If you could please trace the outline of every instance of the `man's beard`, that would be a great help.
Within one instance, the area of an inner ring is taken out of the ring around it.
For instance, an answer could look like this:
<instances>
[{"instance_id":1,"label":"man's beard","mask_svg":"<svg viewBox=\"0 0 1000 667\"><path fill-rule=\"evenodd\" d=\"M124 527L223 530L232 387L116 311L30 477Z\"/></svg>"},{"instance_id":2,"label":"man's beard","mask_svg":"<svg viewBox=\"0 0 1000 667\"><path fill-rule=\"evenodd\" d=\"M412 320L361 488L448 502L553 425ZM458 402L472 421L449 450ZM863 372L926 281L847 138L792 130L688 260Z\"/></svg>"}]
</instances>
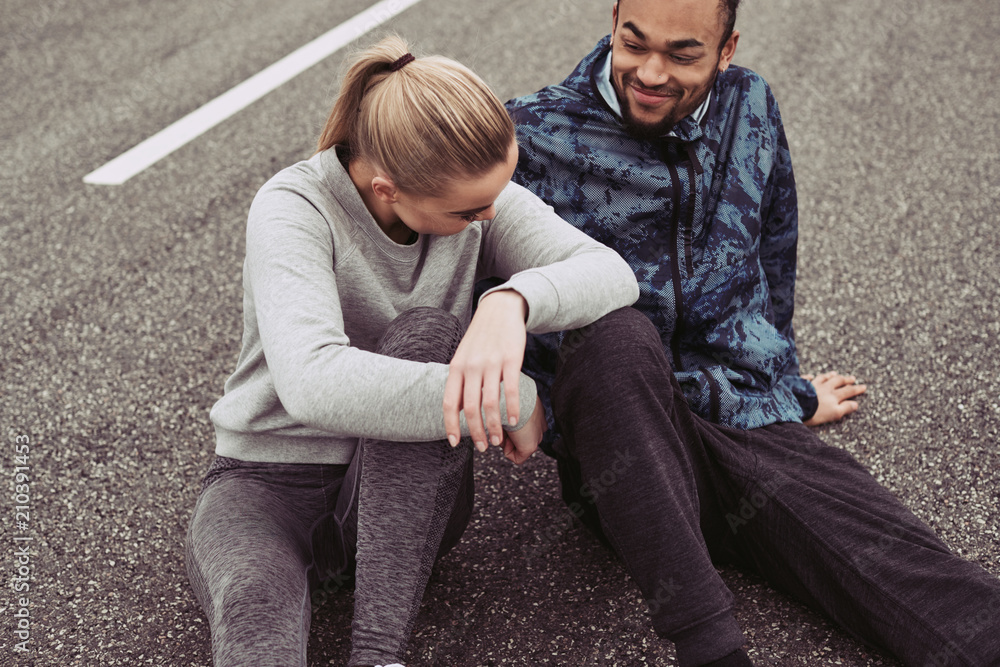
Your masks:
<instances>
[{"instance_id":1,"label":"man's beard","mask_svg":"<svg viewBox=\"0 0 1000 667\"><path fill-rule=\"evenodd\" d=\"M666 94L676 100L674 106L666 116L658 121L652 122L643 122L638 120L633 113L630 104L630 100L625 92L634 80L633 76L629 74L624 74L622 80L623 91L616 91L621 109L623 124L627 132L638 138L647 140L660 138L667 134L685 117L697 109L707 96L714 82L714 77L698 95L697 104L689 111L683 111L679 105L684 93L682 89L666 87L651 89L639 85L640 90L648 91L656 94Z\"/></svg>"}]
</instances>

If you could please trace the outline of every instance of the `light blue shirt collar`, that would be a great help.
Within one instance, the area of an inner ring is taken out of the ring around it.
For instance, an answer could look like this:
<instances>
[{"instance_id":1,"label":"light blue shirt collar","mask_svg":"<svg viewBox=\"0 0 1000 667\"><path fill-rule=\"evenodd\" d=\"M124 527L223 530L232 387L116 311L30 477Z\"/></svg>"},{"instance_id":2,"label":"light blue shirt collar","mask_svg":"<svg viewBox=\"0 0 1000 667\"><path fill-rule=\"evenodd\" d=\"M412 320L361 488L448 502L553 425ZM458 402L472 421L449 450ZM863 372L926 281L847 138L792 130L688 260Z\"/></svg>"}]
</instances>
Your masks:
<instances>
[{"instance_id":1,"label":"light blue shirt collar","mask_svg":"<svg viewBox=\"0 0 1000 667\"><path fill-rule=\"evenodd\" d=\"M612 70L611 65L612 54L610 50L604 61L600 66L596 78L598 90L608 105L617 116L622 117L620 104L611 79ZM696 124L700 124L706 113L711 99L711 90L704 101L691 115ZM676 137L675 133L672 131L664 135L668 137Z\"/></svg>"}]
</instances>

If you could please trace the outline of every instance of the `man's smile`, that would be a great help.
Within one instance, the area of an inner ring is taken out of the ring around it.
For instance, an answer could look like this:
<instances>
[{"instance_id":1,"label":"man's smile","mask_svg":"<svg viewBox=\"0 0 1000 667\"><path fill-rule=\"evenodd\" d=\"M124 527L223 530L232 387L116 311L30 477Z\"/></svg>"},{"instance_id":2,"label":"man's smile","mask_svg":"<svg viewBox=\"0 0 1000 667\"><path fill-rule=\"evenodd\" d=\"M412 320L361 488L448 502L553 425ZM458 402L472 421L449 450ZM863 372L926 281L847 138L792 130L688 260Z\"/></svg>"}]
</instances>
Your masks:
<instances>
[{"instance_id":1,"label":"man's smile","mask_svg":"<svg viewBox=\"0 0 1000 667\"><path fill-rule=\"evenodd\" d=\"M655 91L638 87L633 84L629 85L638 104L645 106L657 106L673 96L670 93Z\"/></svg>"}]
</instances>

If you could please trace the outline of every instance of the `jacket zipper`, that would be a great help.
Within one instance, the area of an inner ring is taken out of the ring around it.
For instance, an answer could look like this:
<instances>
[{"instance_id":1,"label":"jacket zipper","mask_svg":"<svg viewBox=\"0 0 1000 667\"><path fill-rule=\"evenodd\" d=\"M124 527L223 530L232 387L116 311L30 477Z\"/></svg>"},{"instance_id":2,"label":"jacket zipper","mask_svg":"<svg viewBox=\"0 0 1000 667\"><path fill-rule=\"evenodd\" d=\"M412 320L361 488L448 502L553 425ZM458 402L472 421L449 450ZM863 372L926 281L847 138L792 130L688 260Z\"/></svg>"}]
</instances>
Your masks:
<instances>
[{"instance_id":1,"label":"jacket zipper","mask_svg":"<svg viewBox=\"0 0 1000 667\"><path fill-rule=\"evenodd\" d=\"M670 342L671 352L673 357L675 372L679 372L682 370L679 346L681 329L682 329L685 315L684 310L680 266L683 257L679 257L672 263L672 279L675 303L675 323ZM677 250L680 216L680 180L675 164L668 156L667 163L672 182L672 210L670 232L670 253L675 254Z\"/></svg>"},{"instance_id":2,"label":"jacket zipper","mask_svg":"<svg viewBox=\"0 0 1000 667\"><path fill-rule=\"evenodd\" d=\"M709 387L710 402L709 411L709 421L713 423L719 423L721 408L721 404L720 389L714 377L706 367L700 367L707 380Z\"/></svg>"},{"instance_id":3,"label":"jacket zipper","mask_svg":"<svg viewBox=\"0 0 1000 667\"><path fill-rule=\"evenodd\" d=\"M687 223L684 228L684 246L686 266L688 276L693 276L694 272L693 259L693 231L696 209L697 197L700 190L697 185L697 175L703 174L703 169L697 159L697 152L693 141L685 145L688 158L688 168L690 195L687 210Z\"/></svg>"}]
</instances>

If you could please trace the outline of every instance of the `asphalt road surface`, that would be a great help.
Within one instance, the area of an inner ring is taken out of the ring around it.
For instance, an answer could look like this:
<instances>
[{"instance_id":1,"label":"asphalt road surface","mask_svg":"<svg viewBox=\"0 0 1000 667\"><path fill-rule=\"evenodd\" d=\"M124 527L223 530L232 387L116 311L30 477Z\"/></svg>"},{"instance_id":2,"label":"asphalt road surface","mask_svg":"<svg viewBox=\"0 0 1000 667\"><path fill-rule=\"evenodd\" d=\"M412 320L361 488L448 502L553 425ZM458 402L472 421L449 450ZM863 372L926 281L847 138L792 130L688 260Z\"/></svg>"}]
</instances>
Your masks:
<instances>
[{"instance_id":1,"label":"asphalt road surface","mask_svg":"<svg viewBox=\"0 0 1000 667\"><path fill-rule=\"evenodd\" d=\"M0 565L10 581L1 598L0 661L3 665L209 665L208 626L190 591L183 565L183 534L214 445L208 414L237 358L241 333L241 269L246 211L257 188L277 170L311 154L348 51L335 54L120 186L87 185L82 176L368 6L372 1L4 0L0 17L0 471L6 491L0 511ZM737 60L768 78L782 107L799 185L801 230L797 331L804 372L851 371L870 387L858 414L821 432L829 444L848 449L959 553L1000 576L1000 312L1000 106L997 95L1000 16L991 0L745 0ZM560 505L553 462L540 455L516 469L492 451L477 458L477 511L462 543L436 567L413 635L409 659L412 665L671 665L674 653L650 629L638 591L619 565ZM412 40L416 52L448 54L475 68L505 99L562 79L611 26L610 0L424 0L385 25ZM754 659L761 665L893 665L893 660L863 646L748 573L725 570ZM350 590L337 592L314 614L309 663L340 665L349 654ZM16 652L20 597L29 599L27 652ZM28 498L18 499L17 466L27 467ZM29 567L28 591L14 594L21 566ZM29 517L15 516L24 499Z\"/></svg>"}]
</instances>

